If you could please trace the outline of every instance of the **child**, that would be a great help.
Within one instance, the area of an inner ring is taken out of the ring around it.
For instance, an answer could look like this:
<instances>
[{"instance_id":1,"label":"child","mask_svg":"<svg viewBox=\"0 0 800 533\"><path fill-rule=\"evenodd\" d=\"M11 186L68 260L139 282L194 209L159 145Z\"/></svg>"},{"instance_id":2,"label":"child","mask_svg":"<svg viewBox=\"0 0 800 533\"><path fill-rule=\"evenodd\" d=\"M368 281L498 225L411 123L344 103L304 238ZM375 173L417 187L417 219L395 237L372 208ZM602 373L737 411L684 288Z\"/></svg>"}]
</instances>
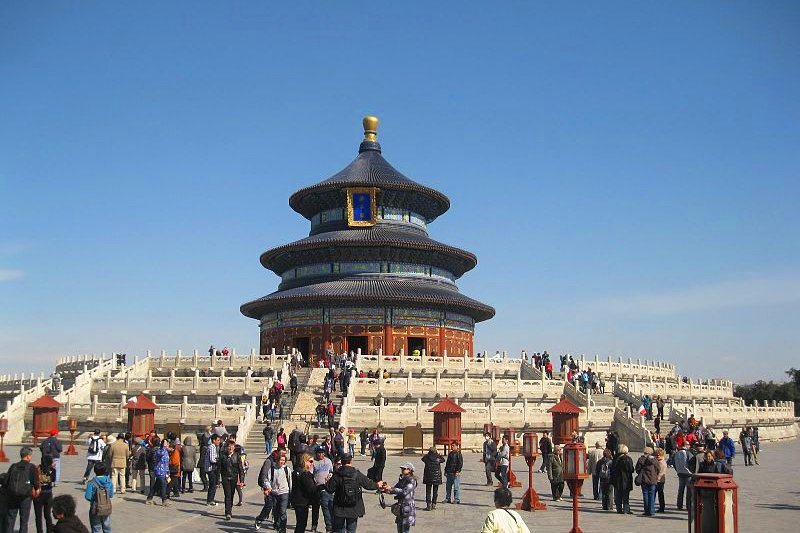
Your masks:
<instances>
[{"instance_id":1,"label":"child","mask_svg":"<svg viewBox=\"0 0 800 533\"><path fill-rule=\"evenodd\" d=\"M113 484L110 478L107 474L107 469L103 463L96 463L94 467L95 478L87 482L85 493L85 499L90 502L89 517L89 522L93 533L111 533L111 509L103 509L103 503L104 497L102 493L104 488L109 503L114 494Z\"/></svg>"}]
</instances>

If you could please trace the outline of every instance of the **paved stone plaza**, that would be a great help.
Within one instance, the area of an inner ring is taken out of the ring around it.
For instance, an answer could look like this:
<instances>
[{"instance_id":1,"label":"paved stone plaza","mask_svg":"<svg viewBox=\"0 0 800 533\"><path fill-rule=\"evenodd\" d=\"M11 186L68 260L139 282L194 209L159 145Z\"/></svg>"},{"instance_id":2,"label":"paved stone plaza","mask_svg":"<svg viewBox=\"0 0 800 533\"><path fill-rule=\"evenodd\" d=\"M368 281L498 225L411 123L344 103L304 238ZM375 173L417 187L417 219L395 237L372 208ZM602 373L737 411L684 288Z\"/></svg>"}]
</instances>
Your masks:
<instances>
[{"instance_id":1,"label":"paved stone plaza","mask_svg":"<svg viewBox=\"0 0 800 533\"><path fill-rule=\"evenodd\" d=\"M765 443L760 456L761 466L745 468L741 463L735 464L735 478L739 485L740 531L796 532L800 508L800 488L796 487L797 460L800 456L800 439L776 443ZM117 533L178 533L221 530L233 533L252 530L253 517L258 513L262 499L255 480L263 455L250 452L251 466L244 506L234 508L234 520L224 522L222 505L212 508L205 507L203 492L196 492L174 501L173 507L144 506L144 496L129 493L114 499L113 529ZM492 508L491 489L481 484L485 480L478 453L465 453L465 470L462 483L462 503L458 505L439 504L437 510L432 512L418 511L417 526L413 531L435 532L453 529L460 531L479 531L486 513ZM686 516L675 509L677 479L673 470L669 470L666 488L667 513L651 518L642 517L641 493L636 490L632 493L632 508L635 515L620 515L602 510L599 503L585 498L581 499L581 527L585 533L616 532L639 532L646 528L653 528L661 533L685 532L687 528ZM532 531L565 532L571 528L571 501L567 498L558 503L549 502L549 485L544 474L535 474L535 487L548 506L548 510L534 513L522 513ZM85 522L89 507L83 498L80 480L85 464L85 447L78 457L65 457L63 465L65 482L59 484L55 492L73 494L79 502L79 514ZM390 512L379 508L376 495L365 494L367 516L359 522L358 531L362 533L395 531ZM385 472L387 481L392 481L399 465L410 457L389 456ZM355 465L364 472L370 464L369 458L356 457ZM424 485L417 492L417 505L424 509ZM18 447L6 447L9 457L18 456ZM289 510L289 531L293 528L294 516ZM524 460L515 457L521 475ZM444 499L444 484L440 488L440 501ZM517 500L523 489L514 489ZM30 530L36 530L31 516ZM217 500L221 500L223 492L219 489ZM422 467L418 458L413 461ZM519 478L528 478L526 472Z\"/></svg>"}]
</instances>

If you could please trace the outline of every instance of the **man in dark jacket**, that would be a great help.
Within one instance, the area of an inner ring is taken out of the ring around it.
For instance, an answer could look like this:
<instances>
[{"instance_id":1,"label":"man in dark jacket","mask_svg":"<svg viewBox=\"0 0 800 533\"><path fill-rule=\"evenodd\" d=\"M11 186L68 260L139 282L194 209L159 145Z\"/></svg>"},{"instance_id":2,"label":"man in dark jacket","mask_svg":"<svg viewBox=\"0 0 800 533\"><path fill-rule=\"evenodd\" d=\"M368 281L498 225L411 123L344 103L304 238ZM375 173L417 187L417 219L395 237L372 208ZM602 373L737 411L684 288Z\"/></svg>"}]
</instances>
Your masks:
<instances>
[{"instance_id":1,"label":"man in dark jacket","mask_svg":"<svg viewBox=\"0 0 800 533\"><path fill-rule=\"evenodd\" d=\"M53 466L56 471L56 480L61 481L61 466L60 457L63 450L60 440L57 438L58 430L54 429L50 431L50 436L41 443L39 447L41 452L42 457L49 454L53 459ZM53 484L54 488L58 484L54 482Z\"/></svg>"},{"instance_id":2,"label":"man in dark jacket","mask_svg":"<svg viewBox=\"0 0 800 533\"><path fill-rule=\"evenodd\" d=\"M19 531L23 533L27 532L28 523L34 490L38 491L40 487L38 472L36 466L31 463L32 449L27 446L20 448L20 461L11 465L8 471L6 482L13 485L14 479L18 479L27 487L24 494L13 494L14 486L3 487L2 497L5 501L5 516L0 517L6 521L1 531L15 532L14 526L18 514L20 519L20 526Z\"/></svg>"},{"instance_id":3,"label":"man in dark jacket","mask_svg":"<svg viewBox=\"0 0 800 533\"><path fill-rule=\"evenodd\" d=\"M496 466L497 445L491 437L491 433L485 433L481 461L485 464L486 483L487 487L493 484L492 479Z\"/></svg>"},{"instance_id":4,"label":"man in dark jacket","mask_svg":"<svg viewBox=\"0 0 800 533\"><path fill-rule=\"evenodd\" d=\"M551 440L549 436L549 432L544 432L542 437L539 441L539 448L542 455L542 464L538 472L545 472L549 463L550 456L553 451L553 445ZM490 481L487 485L491 485Z\"/></svg>"},{"instance_id":5,"label":"man in dark jacket","mask_svg":"<svg viewBox=\"0 0 800 533\"><path fill-rule=\"evenodd\" d=\"M90 533L87 528L75 514L76 508L76 503L73 497L69 495L60 495L53 498L52 503L52 513L57 522L53 527L53 533Z\"/></svg>"},{"instance_id":6,"label":"man in dark jacket","mask_svg":"<svg viewBox=\"0 0 800 533\"><path fill-rule=\"evenodd\" d=\"M445 465L446 487L446 497L445 502L450 503L454 502L460 505L460 474L463 467L463 457L460 451L460 447L458 441L452 441ZM453 499L450 498L452 493Z\"/></svg>"},{"instance_id":7,"label":"man in dark jacket","mask_svg":"<svg viewBox=\"0 0 800 533\"><path fill-rule=\"evenodd\" d=\"M634 471L634 467L632 459L628 455L628 449L626 445L620 445L617 456L613 459L612 466L612 474L611 483L614 488L615 504L617 513L621 514L625 513L632 514L629 503L629 499L630 493L633 487L633 480L632 475Z\"/></svg>"},{"instance_id":8,"label":"man in dark jacket","mask_svg":"<svg viewBox=\"0 0 800 533\"><path fill-rule=\"evenodd\" d=\"M334 494L333 503L333 531L346 531L350 533L356 532L358 518L364 516L365 510L361 489L372 491L379 489L379 484L368 478L355 468L351 466L352 458L349 454L344 454L341 459L343 464L339 469L335 470L332 476L327 482L325 487L326 491Z\"/></svg>"},{"instance_id":9,"label":"man in dark jacket","mask_svg":"<svg viewBox=\"0 0 800 533\"><path fill-rule=\"evenodd\" d=\"M383 480L383 471L385 467L386 459L386 451L383 445L383 439L379 438L374 441L373 446L373 466L368 471L368 477L376 482Z\"/></svg>"},{"instance_id":10,"label":"man in dark jacket","mask_svg":"<svg viewBox=\"0 0 800 533\"><path fill-rule=\"evenodd\" d=\"M426 487L426 510L429 511L435 509L438 498L438 490L439 486L442 482L442 476L441 465L445 460L444 456L439 455L435 446L431 446L428 453L421 458L424 464L423 481Z\"/></svg>"},{"instance_id":11,"label":"man in dark jacket","mask_svg":"<svg viewBox=\"0 0 800 533\"><path fill-rule=\"evenodd\" d=\"M234 440L229 440L226 444L226 448L218 459L220 479L224 494L225 520L230 520L232 513L233 499L237 486L242 486L242 481L244 478L244 472L240 454L235 450L236 444Z\"/></svg>"}]
</instances>

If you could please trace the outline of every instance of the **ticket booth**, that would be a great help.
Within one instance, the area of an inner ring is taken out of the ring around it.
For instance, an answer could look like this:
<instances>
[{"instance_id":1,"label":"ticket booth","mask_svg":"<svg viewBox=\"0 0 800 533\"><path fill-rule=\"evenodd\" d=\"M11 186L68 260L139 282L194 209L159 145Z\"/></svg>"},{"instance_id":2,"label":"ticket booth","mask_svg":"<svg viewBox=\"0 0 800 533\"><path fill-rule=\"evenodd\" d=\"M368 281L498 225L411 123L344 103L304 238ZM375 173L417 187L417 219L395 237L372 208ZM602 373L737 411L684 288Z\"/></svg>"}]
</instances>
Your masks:
<instances>
[{"instance_id":1,"label":"ticket booth","mask_svg":"<svg viewBox=\"0 0 800 533\"><path fill-rule=\"evenodd\" d=\"M153 401L142 393L129 400L124 407L128 410L128 431L135 437L144 437L156 428L154 423L155 410L160 408Z\"/></svg>"},{"instance_id":2,"label":"ticket booth","mask_svg":"<svg viewBox=\"0 0 800 533\"><path fill-rule=\"evenodd\" d=\"M58 432L58 417L59 409L62 404L50 396L45 394L29 405L33 408L33 428L32 432L34 447L38 446L38 437L46 438L50 436L52 431Z\"/></svg>"},{"instance_id":3,"label":"ticket booth","mask_svg":"<svg viewBox=\"0 0 800 533\"><path fill-rule=\"evenodd\" d=\"M579 414L582 412L580 408L565 398L562 397L561 401L548 410L552 415L552 420L553 424L552 431L552 441L554 445L566 444L572 442L572 432L579 430Z\"/></svg>"}]
</instances>

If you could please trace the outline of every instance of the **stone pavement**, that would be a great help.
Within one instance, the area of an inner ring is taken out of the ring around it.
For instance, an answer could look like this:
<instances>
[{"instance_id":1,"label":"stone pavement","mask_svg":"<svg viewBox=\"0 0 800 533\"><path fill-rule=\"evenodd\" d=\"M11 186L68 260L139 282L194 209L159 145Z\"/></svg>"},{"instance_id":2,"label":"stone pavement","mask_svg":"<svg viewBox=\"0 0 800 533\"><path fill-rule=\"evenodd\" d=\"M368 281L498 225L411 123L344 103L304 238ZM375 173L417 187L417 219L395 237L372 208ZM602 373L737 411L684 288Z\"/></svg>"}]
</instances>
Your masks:
<instances>
[{"instance_id":1,"label":"stone pavement","mask_svg":"<svg viewBox=\"0 0 800 533\"><path fill-rule=\"evenodd\" d=\"M740 531L796 532L800 508L800 489L797 485L797 461L800 457L800 440L763 444L759 467L744 467L740 460L734 465L739 491ZM144 506L144 496L128 493L114 498L113 529L115 533L177 533L223 531L229 533L252 531L253 517L258 513L262 499L255 480L263 455L250 450L251 467L243 506L234 508L234 520L224 522L222 504L212 508L205 507L204 493L198 492L174 500L172 507ZM487 512L492 509L492 489L483 485L483 470L477 453L464 453L465 469L462 479L462 505L439 503L437 511L424 512L424 486L420 485L417 494L418 513L417 526L411 530L424 533L451 530L479 532ZM686 515L675 510L677 476L670 468L666 484L667 512L652 518L640 516L642 509L641 491L633 490L631 502L634 515L624 515L603 511L599 503L587 498L581 498L581 527L585 533L617 532L622 533L637 533L646 528L663 533L684 533L687 529ZM549 485L544 474L535 473L535 487L549 510L532 513L521 512L532 532L568 532L571 527L571 501L567 497L557 504L549 500ZM56 494L71 493L78 502L78 515L87 523L88 504L83 498L83 487L80 482L85 462L85 447L81 447L79 457L64 457L63 472L65 481L56 488ZM365 494L367 515L359 521L358 532L363 533L382 533L395 530L391 513L378 507L376 495ZM398 465L410 459L421 468L422 464L418 457L389 456L385 473L390 483L398 472ZM527 484L527 473L523 458L514 458L520 480ZM370 466L369 458L356 457L354 464L364 472ZM18 457L18 446L5 448L11 460ZM289 532L293 529L294 515L289 510ZM514 489L515 497L518 501L524 488ZM588 480L583 490L591 495L591 486ZM444 499L444 484L440 488L440 501ZM35 524L31 516L30 530L35 532ZM221 500L223 492L219 489L217 500Z\"/></svg>"}]
</instances>

